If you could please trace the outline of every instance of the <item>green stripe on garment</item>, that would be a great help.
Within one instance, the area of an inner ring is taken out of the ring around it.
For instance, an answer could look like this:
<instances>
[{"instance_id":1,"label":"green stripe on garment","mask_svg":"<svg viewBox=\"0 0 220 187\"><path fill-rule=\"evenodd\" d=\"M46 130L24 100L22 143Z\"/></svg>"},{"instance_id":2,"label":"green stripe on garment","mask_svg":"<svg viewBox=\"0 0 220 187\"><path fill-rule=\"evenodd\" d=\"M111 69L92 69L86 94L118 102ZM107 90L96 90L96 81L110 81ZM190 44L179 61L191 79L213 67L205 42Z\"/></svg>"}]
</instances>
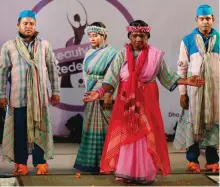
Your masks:
<instances>
[{"instance_id":1,"label":"green stripe on garment","mask_svg":"<svg viewBox=\"0 0 220 187\"><path fill-rule=\"evenodd\" d=\"M107 129L108 125L109 117L104 111L103 113L103 109L100 104L99 101L94 101L96 102L91 102L86 104L85 115L83 126L83 130L81 143L79 149L76 159L75 163L81 165L81 166L94 167L99 167L102 151L105 139Z\"/></svg>"}]
</instances>

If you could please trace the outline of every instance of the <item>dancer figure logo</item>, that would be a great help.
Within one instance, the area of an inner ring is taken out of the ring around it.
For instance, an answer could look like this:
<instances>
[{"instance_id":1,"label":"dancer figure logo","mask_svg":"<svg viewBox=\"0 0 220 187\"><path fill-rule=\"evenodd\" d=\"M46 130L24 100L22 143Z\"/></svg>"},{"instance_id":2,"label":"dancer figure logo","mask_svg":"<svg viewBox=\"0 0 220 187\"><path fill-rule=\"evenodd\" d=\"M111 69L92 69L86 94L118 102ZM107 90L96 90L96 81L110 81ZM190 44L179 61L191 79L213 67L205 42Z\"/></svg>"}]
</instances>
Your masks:
<instances>
[{"instance_id":1,"label":"dancer figure logo","mask_svg":"<svg viewBox=\"0 0 220 187\"><path fill-rule=\"evenodd\" d=\"M83 112L84 108L83 104L79 96L84 94L85 86L82 75L82 65L84 57L89 47L89 43L84 43L84 31L86 26L96 21L93 17L94 10L90 11L91 5L91 1L75 0L76 1L65 0L65 4L62 0L42 0L32 9L38 14L38 23L40 15L45 15L41 17L45 24L45 20L49 14L45 14L45 11L52 11L54 14L54 8L59 7L52 19L55 16L58 20L61 16L63 20L59 22L59 28L55 27L54 32L60 31L59 37L54 39L57 41L62 39L59 38L62 37L64 38L63 34L65 35L61 29L63 24L68 25L68 28L64 30L70 34L72 31L72 37L66 40L63 48L59 48L54 50L55 55L59 62L57 68L61 81L61 103L55 106L64 110L79 112ZM105 8L104 14L106 14L108 8L112 8L111 6L115 7L127 21L129 23L134 20L128 11L121 3L115 0L98 1L95 3L101 3L103 8L99 10L101 15L102 11ZM76 8L77 12L72 13L72 7ZM50 32L49 38L53 39ZM63 7L64 14L61 12ZM51 6L51 9L47 8L49 6ZM71 31L67 30L71 27ZM60 13L64 15L59 16ZM100 19L103 17L100 15ZM58 23L57 19L55 23ZM97 14L98 9L95 13ZM53 42L52 45L54 47ZM81 101L79 104L79 100Z\"/></svg>"}]
</instances>

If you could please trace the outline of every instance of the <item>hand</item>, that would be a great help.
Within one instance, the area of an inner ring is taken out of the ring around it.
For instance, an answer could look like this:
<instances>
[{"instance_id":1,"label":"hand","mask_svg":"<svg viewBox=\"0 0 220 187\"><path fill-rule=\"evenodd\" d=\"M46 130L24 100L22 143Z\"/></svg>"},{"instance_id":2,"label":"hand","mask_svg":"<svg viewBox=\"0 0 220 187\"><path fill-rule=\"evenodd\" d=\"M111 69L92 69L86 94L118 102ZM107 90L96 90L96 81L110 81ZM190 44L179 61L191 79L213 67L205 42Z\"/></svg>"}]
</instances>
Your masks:
<instances>
[{"instance_id":1,"label":"hand","mask_svg":"<svg viewBox=\"0 0 220 187\"><path fill-rule=\"evenodd\" d=\"M106 93L104 97L104 102L103 107L107 109L113 108L112 107L112 94L108 93Z\"/></svg>"},{"instance_id":2,"label":"hand","mask_svg":"<svg viewBox=\"0 0 220 187\"><path fill-rule=\"evenodd\" d=\"M201 79L199 76L195 75L193 76L192 76L188 78L187 79L187 85L191 86L200 87L203 85L204 85L205 81L206 80Z\"/></svg>"},{"instance_id":3,"label":"hand","mask_svg":"<svg viewBox=\"0 0 220 187\"><path fill-rule=\"evenodd\" d=\"M83 101L86 102L91 102L97 100L99 97L99 93L96 91L89 91L91 92L86 92L83 98Z\"/></svg>"},{"instance_id":4,"label":"hand","mask_svg":"<svg viewBox=\"0 0 220 187\"><path fill-rule=\"evenodd\" d=\"M8 104L7 99L5 98L0 98L0 108L5 108Z\"/></svg>"},{"instance_id":5,"label":"hand","mask_svg":"<svg viewBox=\"0 0 220 187\"><path fill-rule=\"evenodd\" d=\"M185 95L181 95L180 100L180 105L183 109L188 110L189 106L189 98L187 94L183 94Z\"/></svg>"},{"instance_id":6,"label":"hand","mask_svg":"<svg viewBox=\"0 0 220 187\"><path fill-rule=\"evenodd\" d=\"M52 95L51 100L51 102L53 106L57 105L60 101L60 96L56 95Z\"/></svg>"}]
</instances>

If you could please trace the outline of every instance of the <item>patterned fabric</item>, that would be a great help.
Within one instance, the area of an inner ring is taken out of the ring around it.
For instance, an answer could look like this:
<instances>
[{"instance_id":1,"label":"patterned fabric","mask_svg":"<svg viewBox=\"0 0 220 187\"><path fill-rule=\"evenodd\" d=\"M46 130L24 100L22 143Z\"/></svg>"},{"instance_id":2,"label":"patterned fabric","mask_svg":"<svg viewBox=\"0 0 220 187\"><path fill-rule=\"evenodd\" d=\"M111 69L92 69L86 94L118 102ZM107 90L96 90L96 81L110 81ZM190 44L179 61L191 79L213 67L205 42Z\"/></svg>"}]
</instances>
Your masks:
<instances>
[{"instance_id":1,"label":"patterned fabric","mask_svg":"<svg viewBox=\"0 0 220 187\"><path fill-rule=\"evenodd\" d=\"M127 179L133 182L138 183L146 184L151 182L155 180L157 174L157 170L154 165L152 157L147 150L147 144L146 137L144 137L139 140L131 144L123 145L120 149L118 164L115 172L115 176L120 178ZM137 163L142 163L141 165Z\"/></svg>"},{"instance_id":2,"label":"patterned fabric","mask_svg":"<svg viewBox=\"0 0 220 187\"><path fill-rule=\"evenodd\" d=\"M208 48L206 50L206 48L201 35L197 34L196 36L195 34L195 40L200 54L203 58L200 70L200 75L205 81L205 85L199 88L198 87L196 92L195 90L195 95L193 100L191 101L190 105L192 113L192 117L194 126L193 125L194 131L194 137L195 141L197 141L201 140L203 136L204 128L207 130L211 130L213 122L214 122L213 115L213 89L212 76L212 72L210 60L211 60L210 55L216 41L216 36L211 37L209 40ZM203 126L206 125L205 127Z\"/></svg>"},{"instance_id":3,"label":"patterned fabric","mask_svg":"<svg viewBox=\"0 0 220 187\"><path fill-rule=\"evenodd\" d=\"M173 144L174 148L179 149L177 150L188 148L192 145L194 144L193 133L193 127L192 123L189 122L189 115L191 115L191 113L187 110L183 110L177 126L175 138ZM213 124L213 128L209 131L205 131L205 135L203 140L200 145L201 148L205 148L208 146L217 146L219 142L219 125L217 124Z\"/></svg>"},{"instance_id":4,"label":"patterned fabric","mask_svg":"<svg viewBox=\"0 0 220 187\"><path fill-rule=\"evenodd\" d=\"M109 173L116 170L117 166L120 165L119 160L124 160L120 158L119 159L121 146L132 144L145 137L147 142L147 152L151 155L156 171L161 170L161 174L164 176L170 173L171 171L163 123L159 106L159 93L155 78L158 77L161 82L167 89L172 90L177 86L176 82L181 78L176 74L170 71L163 58L163 52L153 47L149 46L147 53L147 58L144 58L144 64L142 64L142 72L141 69L141 65L139 59L143 53L141 52L136 56L133 65L129 61L126 49L119 53L111 65L105 77L103 84L109 84L115 87L119 81L119 90L114 107L103 151L101 162L101 172L105 173ZM126 99L131 95L127 91L129 87L129 77L132 72L132 65L140 74L136 78L132 75L134 79L130 80L137 84L135 84L135 93L136 101L132 100L130 101L140 107L133 107L129 109L135 111L135 118L133 118L135 124L134 126L130 124L130 116L126 114L125 110L127 107L125 103ZM136 167L133 164L133 167L129 169L129 175L125 178L132 177L131 173L133 173ZM143 162L138 162L139 166L137 167L144 167ZM137 177L147 177L145 176L134 176Z\"/></svg>"},{"instance_id":5,"label":"patterned fabric","mask_svg":"<svg viewBox=\"0 0 220 187\"><path fill-rule=\"evenodd\" d=\"M105 74L111 63L115 57L117 51L111 46L106 46L108 47L95 49L92 48L88 51L86 55L83 63L84 65L83 69L84 71L84 78L86 81L86 91L90 91L100 87L101 84L100 84L104 78Z\"/></svg>"},{"instance_id":6,"label":"patterned fabric","mask_svg":"<svg viewBox=\"0 0 220 187\"><path fill-rule=\"evenodd\" d=\"M149 26L127 26L126 29L128 32L136 32L140 33L141 32L145 33L149 33L151 29L151 27Z\"/></svg>"},{"instance_id":7,"label":"patterned fabric","mask_svg":"<svg viewBox=\"0 0 220 187\"><path fill-rule=\"evenodd\" d=\"M15 40L10 40L4 44L1 51L0 68L0 98L6 98L6 89L8 78L9 72L11 75L11 83L9 105L13 107L21 107L27 105L27 95L26 74L28 66L26 60L22 58L15 46L14 43ZM50 81L52 94L56 95L60 95L60 90L59 86L58 75L56 67L57 61L50 45L47 41L36 38L33 42L38 41L40 51L39 54L37 66L39 72L40 80L42 105L48 105L49 103L48 97L47 82L48 76ZM30 43L30 44L34 49L34 44Z\"/></svg>"},{"instance_id":8,"label":"patterned fabric","mask_svg":"<svg viewBox=\"0 0 220 187\"><path fill-rule=\"evenodd\" d=\"M171 71L167 63L163 60L161 65L160 70L157 76L158 79L163 87L165 87L167 90L172 91L177 87L177 82L180 78L180 76L175 72Z\"/></svg>"},{"instance_id":9,"label":"patterned fabric","mask_svg":"<svg viewBox=\"0 0 220 187\"><path fill-rule=\"evenodd\" d=\"M106 28L95 26L87 26L85 30L85 32L87 35L92 32L104 35L106 35L108 31L107 30Z\"/></svg>"},{"instance_id":10,"label":"patterned fabric","mask_svg":"<svg viewBox=\"0 0 220 187\"><path fill-rule=\"evenodd\" d=\"M8 75L10 72L11 79L10 92L9 94L10 98L8 99L9 105L6 117L4 129L2 148L3 156L3 160L14 161L14 114L13 110L20 107L27 106L27 89L30 88L27 83L27 76L30 71L30 58L31 57L27 58L27 53L20 49L21 45L15 46L16 41L21 40L19 36L15 39L11 40L4 44L1 51L0 70L0 98L6 98L6 87L8 79ZM34 136L34 140L31 140L44 150L45 159L53 159L53 141L51 125L49 115L49 99L47 87L47 83L48 77L51 83L52 94L56 95L60 94L57 69L56 68L57 61L50 45L47 41L36 38L27 45L28 51L31 55L35 54L36 57L35 62L35 66L38 71L39 75L39 98L41 98L42 122L40 128L35 128ZM38 50L38 53L34 53L35 50ZM33 110L37 106L32 106ZM22 48L26 47L23 44ZM19 47L19 50L16 48Z\"/></svg>"},{"instance_id":11,"label":"patterned fabric","mask_svg":"<svg viewBox=\"0 0 220 187\"><path fill-rule=\"evenodd\" d=\"M43 116L42 117L42 125L46 128L43 130L39 130L39 136L35 138L35 142L38 146L44 150L44 158L47 159L52 159L54 155L53 138L52 130L49 113L49 106L44 106L42 112ZM2 146L3 160L11 162L14 162L14 109L13 107L9 107L7 112L4 129Z\"/></svg>"},{"instance_id":12,"label":"patterned fabric","mask_svg":"<svg viewBox=\"0 0 220 187\"><path fill-rule=\"evenodd\" d=\"M153 63L149 64L145 63L145 64L142 71L140 75L140 78L142 82L149 82L156 79L157 78L164 87L170 91L173 91L177 86L176 82L180 79L180 76L175 72L171 71L165 60L163 58L165 53L149 45L149 50L154 51L150 56L150 60L148 61L152 61L156 63ZM127 81L129 77L128 68L127 64L126 49L124 49L116 55L115 59L112 64L111 64L103 82L104 83L109 84L116 88L119 82L122 81ZM161 53L160 57L159 62L160 60L160 66L156 67L153 66L157 66L157 63L155 61L155 56L159 55L157 53ZM139 54L138 52L137 57Z\"/></svg>"},{"instance_id":13,"label":"patterned fabric","mask_svg":"<svg viewBox=\"0 0 220 187\"><path fill-rule=\"evenodd\" d=\"M31 147L33 147L34 139L34 129L38 129L41 128L42 114L42 110L40 94L41 93L40 88L39 82L40 82L38 69L37 69L36 65L38 60L39 46L37 40L35 43L33 54L31 50L30 53L22 40L22 39L17 37L15 41L15 45L21 56L25 59L29 66L27 70L27 75L26 73L27 79L27 127L28 143L29 143Z\"/></svg>"},{"instance_id":14,"label":"patterned fabric","mask_svg":"<svg viewBox=\"0 0 220 187\"><path fill-rule=\"evenodd\" d=\"M101 103L100 105L100 101L94 101L96 102L92 102L86 103L85 108L85 116L83 126L82 134L82 138L79 150L76 159L75 163L74 168L84 171L91 172L99 172L99 168L101 157L103 147L107 131L109 121L111 113L111 110L104 109Z\"/></svg>"},{"instance_id":15,"label":"patterned fabric","mask_svg":"<svg viewBox=\"0 0 220 187\"><path fill-rule=\"evenodd\" d=\"M99 168L102 150L111 113L111 110L103 108L103 97L101 100L85 104L85 111L83 127L82 139L77 156L74 167L83 171L92 172L99 172ZM84 73L84 77L86 85L86 91L94 90L100 87L111 62L114 58L116 54L116 50L113 47L109 46L105 48L93 49L92 48L88 51L84 60L84 68L83 66Z\"/></svg>"},{"instance_id":16,"label":"patterned fabric","mask_svg":"<svg viewBox=\"0 0 220 187\"><path fill-rule=\"evenodd\" d=\"M139 84L140 80L139 77L145 63L148 63L147 59L148 53L148 46L146 45L141 51L138 57L135 61L135 59L132 52L132 44L126 46L126 50L128 59L128 64L129 78L127 82L127 88L124 89L123 97L124 103L124 118L126 118L127 126L131 133L137 134L140 129L137 121L139 121L140 115L140 102L141 102L143 98L139 97L139 92L140 92L139 88Z\"/></svg>"},{"instance_id":17,"label":"patterned fabric","mask_svg":"<svg viewBox=\"0 0 220 187\"><path fill-rule=\"evenodd\" d=\"M201 70L202 65L204 58L204 52L209 51L210 59L209 63L207 63L206 71L209 70L210 77L205 81L209 81L207 85L210 85L210 81L212 81L209 89L207 89L208 97L210 97L210 100L212 107L208 112L207 115L213 116L212 119L212 123L208 125L207 130L204 123L204 131L202 132L203 136L198 139L201 139L200 146L217 146L219 143L218 133L219 133L219 75L219 66L220 62L219 53L219 33L214 29L211 30L209 37L203 36L196 27L191 34L185 36L181 42L180 47L179 61L178 66L178 73L182 78L186 78L192 75L204 76ZM199 131L195 132L193 131L199 127L194 127L193 116L192 111L192 107L195 107L195 94L197 91L199 89L194 87L183 85L179 86L180 95L187 94L189 97L189 110L183 111L177 125L177 129L174 141L174 147L178 149L187 148L193 144L195 136L194 135ZM195 114L199 117L203 117L205 111L207 112L206 108L202 114ZM202 37L198 40L197 36L198 34ZM204 117L201 121L205 121ZM197 102L197 104L202 104L202 103ZM214 45L211 43L215 41ZM197 108L201 106L198 105ZM212 114L209 113L212 112Z\"/></svg>"}]
</instances>

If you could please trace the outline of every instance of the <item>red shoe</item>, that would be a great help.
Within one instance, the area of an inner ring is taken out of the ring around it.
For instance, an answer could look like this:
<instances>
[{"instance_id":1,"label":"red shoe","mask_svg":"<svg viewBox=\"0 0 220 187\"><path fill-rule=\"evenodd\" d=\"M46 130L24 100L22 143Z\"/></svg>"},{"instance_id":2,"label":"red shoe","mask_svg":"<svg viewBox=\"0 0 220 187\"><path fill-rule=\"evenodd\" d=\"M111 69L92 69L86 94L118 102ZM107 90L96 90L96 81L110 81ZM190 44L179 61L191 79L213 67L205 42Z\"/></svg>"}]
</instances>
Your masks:
<instances>
[{"instance_id":1,"label":"red shoe","mask_svg":"<svg viewBox=\"0 0 220 187\"><path fill-rule=\"evenodd\" d=\"M189 172L198 173L200 173L200 165L194 162L188 162L187 164L187 168Z\"/></svg>"},{"instance_id":2,"label":"red shoe","mask_svg":"<svg viewBox=\"0 0 220 187\"><path fill-rule=\"evenodd\" d=\"M49 174L47 168L48 168L48 164L46 163L44 164L38 164L36 167L37 171L37 175L44 175Z\"/></svg>"},{"instance_id":3,"label":"red shoe","mask_svg":"<svg viewBox=\"0 0 220 187\"><path fill-rule=\"evenodd\" d=\"M28 173L28 169L27 165L21 164L15 164L15 170L13 172L14 175L27 175Z\"/></svg>"},{"instance_id":4,"label":"red shoe","mask_svg":"<svg viewBox=\"0 0 220 187\"><path fill-rule=\"evenodd\" d=\"M213 164L205 164L205 168L209 170L212 170L212 172L216 172L219 171L219 163L215 163Z\"/></svg>"}]
</instances>

